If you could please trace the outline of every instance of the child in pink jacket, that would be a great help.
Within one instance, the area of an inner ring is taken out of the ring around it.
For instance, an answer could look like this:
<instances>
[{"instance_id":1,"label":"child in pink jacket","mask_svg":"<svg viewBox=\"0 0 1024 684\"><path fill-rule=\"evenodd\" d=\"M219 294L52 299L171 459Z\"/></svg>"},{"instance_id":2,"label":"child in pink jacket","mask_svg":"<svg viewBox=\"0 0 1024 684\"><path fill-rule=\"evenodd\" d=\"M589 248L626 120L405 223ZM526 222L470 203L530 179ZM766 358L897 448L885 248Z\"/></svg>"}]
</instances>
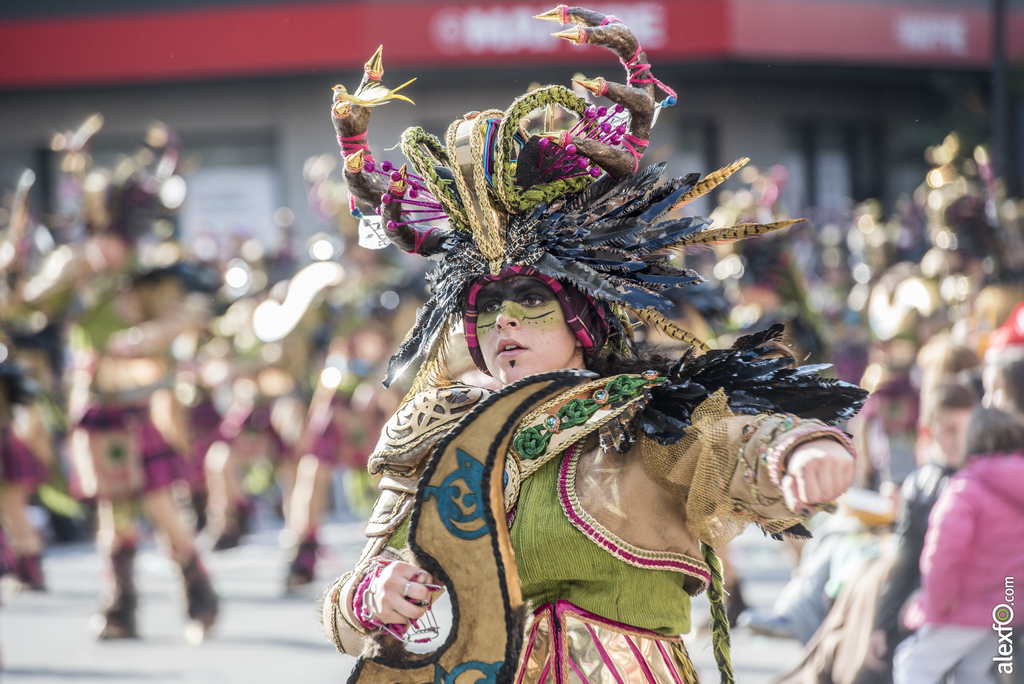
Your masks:
<instances>
[{"instance_id":1,"label":"child in pink jacket","mask_svg":"<svg viewBox=\"0 0 1024 684\"><path fill-rule=\"evenodd\" d=\"M1014 605L1015 581L1024 581L1024 419L995 409L977 408L972 415L968 430L965 466L951 478L932 511L921 560L922 592L906 616L907 627L921 629L897 648L894 659L894 684L937 684L948 671L954 673L956 683L995 684L995 672L1012 672L1012 652L1024 620L1024 605Z\"/></svg>"}]
</instances>

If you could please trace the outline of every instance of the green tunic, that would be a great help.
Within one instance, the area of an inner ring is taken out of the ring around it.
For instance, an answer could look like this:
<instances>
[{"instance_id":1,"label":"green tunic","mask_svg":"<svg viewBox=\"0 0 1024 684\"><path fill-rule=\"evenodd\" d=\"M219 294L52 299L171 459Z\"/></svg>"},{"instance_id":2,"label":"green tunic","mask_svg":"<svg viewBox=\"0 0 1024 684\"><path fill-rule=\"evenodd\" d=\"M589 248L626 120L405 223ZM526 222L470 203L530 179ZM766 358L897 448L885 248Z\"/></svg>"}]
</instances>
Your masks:
<instances>
[{"instance_id":1,"label":"green tunic","mask_svg":"<svg viewBox=\"0 0 1024 684\"><path fill-rule=\"evenodd\" d=\"M639 568L612 556L574 527L561 507L558 496L558 476L563 457L550 460L524 481L521 488L515 521L510 531L523 596L534 608L563 599L585 610L608 619L668 636L675 636L690 630L690 598L683 586L685 576L677 572ZM389 539L388 546L399 549L407 546L408 518Z\"/></svg>"}]
</instances>

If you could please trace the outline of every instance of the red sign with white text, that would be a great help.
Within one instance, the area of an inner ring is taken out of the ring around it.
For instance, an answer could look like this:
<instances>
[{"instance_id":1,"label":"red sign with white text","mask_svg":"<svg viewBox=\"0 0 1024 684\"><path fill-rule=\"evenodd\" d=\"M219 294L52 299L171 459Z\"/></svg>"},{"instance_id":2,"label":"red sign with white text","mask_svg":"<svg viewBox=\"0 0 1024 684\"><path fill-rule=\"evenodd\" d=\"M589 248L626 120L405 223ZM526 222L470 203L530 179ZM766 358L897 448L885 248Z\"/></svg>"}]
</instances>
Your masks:
<instances>
[{"instance_id":1,"label":"red sign with white text","mask_svg":"<svg viewBox=\"0 0 1024 684\"><path fill-rule=\"evenodd\" d=\"M312 71L358 69L380 43L384 43L386 67L439 68L607 60L600 51L550 37L559 25L531 18L554 4L394 2L266 5L15 20L0 23L0 89L43 88L304 73ZM594 2L591 7L619 17L632 28L651 57L662 61L729 60L968 68L985 68L991 63L991 19L984 6L891 5L864 1L808 0L653 0L645 2ZM1007 40L1011 59L1024 59L1024 12L1015 12L1008 17Z\"/></svg>"}]
</instances>

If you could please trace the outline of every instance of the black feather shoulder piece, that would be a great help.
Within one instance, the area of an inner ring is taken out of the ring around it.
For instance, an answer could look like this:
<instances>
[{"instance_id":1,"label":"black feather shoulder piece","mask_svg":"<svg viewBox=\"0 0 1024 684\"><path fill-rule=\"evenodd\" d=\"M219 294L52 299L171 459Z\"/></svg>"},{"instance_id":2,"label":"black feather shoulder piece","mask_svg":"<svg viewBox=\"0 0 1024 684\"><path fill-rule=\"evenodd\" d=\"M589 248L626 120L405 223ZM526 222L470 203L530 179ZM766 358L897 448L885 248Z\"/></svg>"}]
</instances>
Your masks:
<instances>
[{"instance_id":1,"label":"black feather shoulder piece","mask_svg":"<svg viewBox=\"0 0 1024 684\"><path fill-rule=\"evenodd\" d=\"M740 338L730 349L711 350L699 356L692 350L682 356L668 371L668 383L650 389L650 399L638 417L638 427L661 444L670 444L679 440L690 423L693 411L706 399L721 388L727 395L729 406L734 413L751 415L766 412L785 412L831 424L850 418L863 406L869 393L856 385L818 375L819 371L828 368L828 364L795 366L790 356L781 351L778 343L783 333L783 324L777 324L764 331Z\"/></svg>"}]
</instances>

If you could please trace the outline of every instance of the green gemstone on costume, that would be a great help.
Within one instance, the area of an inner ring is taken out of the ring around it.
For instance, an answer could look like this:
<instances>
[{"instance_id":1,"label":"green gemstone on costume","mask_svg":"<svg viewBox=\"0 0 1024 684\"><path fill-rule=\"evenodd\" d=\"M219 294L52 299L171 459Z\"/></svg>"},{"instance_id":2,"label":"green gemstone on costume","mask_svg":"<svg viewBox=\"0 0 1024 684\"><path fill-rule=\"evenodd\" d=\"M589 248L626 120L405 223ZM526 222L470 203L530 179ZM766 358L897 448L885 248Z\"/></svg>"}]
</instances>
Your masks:
<instances>
[{"instance_id":1,"label":"green gemstone on costume","mask_svg":"<svg viewBox=\"0 0 1024 684\"><path fill-rule=\"evenodd\" d=\"M656 379L658 375L657 371L653 370L647 370L641 373L641 377L647 380L651 380Z\"/></svg>"},{"instance_id":2,"label":"green gemstone on costume","mask_svg":"<svg viewBox=\"0 0 1024 684\"><path fill-rule=\"evenodd\" d=\"M555 415L550 415L545 418L544 423L545 428L552 431L557 431L559 427L560 423L560 419Z\"/></svg>"},{"instance_id":3,"label":"green gemstone on costume","mask_svg":"<svg viewBox=\"0 0 1024 684\"><path fill-rule=\"evenodd\" d=\"M609 395L608 391L602 389L594 392L592 397L595 402L600 405L606 404L609 400Z\"/></svg>"}]
</instances>

